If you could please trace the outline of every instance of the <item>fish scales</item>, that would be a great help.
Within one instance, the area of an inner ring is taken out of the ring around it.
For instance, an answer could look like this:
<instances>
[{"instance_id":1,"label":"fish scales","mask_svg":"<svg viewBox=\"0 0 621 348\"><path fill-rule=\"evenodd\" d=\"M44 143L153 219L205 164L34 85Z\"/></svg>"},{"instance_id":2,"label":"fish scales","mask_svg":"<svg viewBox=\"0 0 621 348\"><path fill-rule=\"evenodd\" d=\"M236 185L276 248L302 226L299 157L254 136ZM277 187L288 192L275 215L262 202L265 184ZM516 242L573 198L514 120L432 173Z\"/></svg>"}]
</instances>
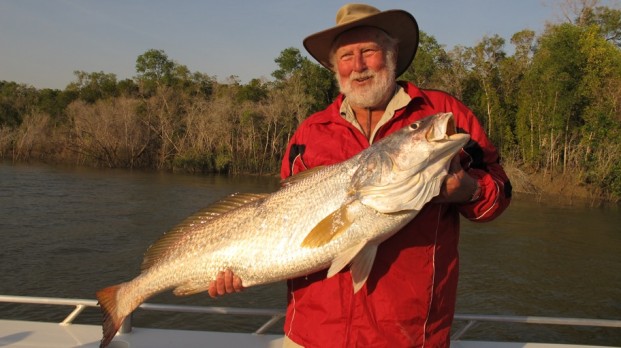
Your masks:
<instances>
[{"instance_id":1,"label":"fish scales","mask_svg":"<svg viewBox=\"0 0 621 348\"><path fill-rule=\"evenodd\" d=\"M470 137L465 134L456 134L451 113L430 116L398 131L346 161L298 175L277 192L263 195L240 195L227 198L204 211L190 217L166 234L146 252L142 273L130 281L100 290L97 295L104 314L102 347L107 346L125 318L141 303L155 294L171 289L177 295L188 295L205 291L219 272L228 269L241 278L245 287L288 279L327 268L329 277L349 266L355 291L360 291L372 268L377 246L414 218L423 205L439 193L451 159L465 144Z\"/></svg>"}]
</instances>

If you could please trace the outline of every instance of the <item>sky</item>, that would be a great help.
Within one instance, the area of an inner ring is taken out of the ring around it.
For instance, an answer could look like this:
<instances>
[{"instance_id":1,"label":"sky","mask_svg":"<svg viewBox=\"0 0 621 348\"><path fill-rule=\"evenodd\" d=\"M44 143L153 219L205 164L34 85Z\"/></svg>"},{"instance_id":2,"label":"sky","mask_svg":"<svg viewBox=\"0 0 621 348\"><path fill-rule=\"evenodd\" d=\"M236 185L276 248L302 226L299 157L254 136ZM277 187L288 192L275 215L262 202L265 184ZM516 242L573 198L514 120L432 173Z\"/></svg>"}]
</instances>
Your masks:
<instances>
[{"instance_id":1,"label":"sky","mask_svg":"<svg viewBox=\"0 0 621 348\"><path fill-rule=\"evenodd\" d=\"M193 72L200 72L224 81L231 75L236 75L243 84L254 78L272 79L271 73L278 68L274 61L285 48L296 47L309 58L301 43L306 36L333 26L337 10L348 1L310 0L181 0L177 1L151 0L0 0L0 80L22 83L39 88L63 89L75 79L74 71L114 73L118 80L135 77L135 59L149 49L163 50L169 59L186 66ZM402 9L414 14L421 30L432 36L448 50L457 45L472 47L485 36L499 35L506 40L505 51L511 52L510 38L513 34L524 29L530 29L539 34L543 31L546 21L558 20L558 8L549 0L384 0L368 2L381 10Z\"/></svg>"}]
</instances>

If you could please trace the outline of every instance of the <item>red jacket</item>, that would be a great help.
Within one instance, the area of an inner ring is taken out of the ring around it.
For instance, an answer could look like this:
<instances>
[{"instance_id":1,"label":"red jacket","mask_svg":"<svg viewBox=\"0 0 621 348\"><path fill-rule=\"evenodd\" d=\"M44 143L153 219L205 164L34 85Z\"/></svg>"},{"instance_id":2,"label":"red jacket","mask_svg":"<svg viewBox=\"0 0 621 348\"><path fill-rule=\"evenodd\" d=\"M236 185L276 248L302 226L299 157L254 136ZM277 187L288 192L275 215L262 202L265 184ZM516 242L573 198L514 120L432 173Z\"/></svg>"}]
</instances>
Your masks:
<instances>
[{"instance_id":1,"label":"red jacket","mask_svg":"<svg viewBox=\"0 0 621 348\"><path fill-rule=\"evenodd\" d=\"M351 276L347 270L326 280L326 270L288 281L288 303L284 332L293 341L306 347L447 347L455 307L458 271L459 214L474 221L488 221L499 215L509 205L511 186L500 164L497 151L487 138L475 115L462 103L444 92L420 89L409 83L401 83L412 99L407 106L397 111L392 119L378 130L375 141L417 120L439 112L452 112L459 132L470 133L471 140L462 152L462 164L469 174L477 178L482 189L482 198L474 203L461 205L427 204L413 221L379 247L372 271L365 286L357 293L353 293ZM281 174L283 178L312 167L337 163L349 158L370 146L366 137L339 114L343 98L342 94L326 109L307 118L300 126L291 139L283 160Z\"/></svg>"}]
</instances>

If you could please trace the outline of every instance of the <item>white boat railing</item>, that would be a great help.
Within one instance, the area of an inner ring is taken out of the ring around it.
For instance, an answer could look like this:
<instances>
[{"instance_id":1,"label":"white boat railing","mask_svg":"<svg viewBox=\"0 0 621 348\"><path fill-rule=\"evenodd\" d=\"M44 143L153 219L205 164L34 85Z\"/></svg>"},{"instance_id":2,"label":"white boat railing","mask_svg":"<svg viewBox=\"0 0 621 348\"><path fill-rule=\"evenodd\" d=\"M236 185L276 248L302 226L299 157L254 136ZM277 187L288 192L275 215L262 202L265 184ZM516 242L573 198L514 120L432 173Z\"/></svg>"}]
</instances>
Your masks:
<instances>
[{"instance_id":1,"label":"white boat railing","mask_svg":"<svg viewBox=\"0 0 621 348\"><path fill-rule=\"evenodd\" d=\"M492 322L515 323L549 325L580 326L601 327L621 328L621 320L602 319L580 318L554 317L526 316L485 315L463 314L455 314L454 320L467 322L465 326L460 330L456 332L451 336L451 340L458 340L471 328L476 324L480 322Z\"/></svg>"},{"instance_id":2,"label":"white boat railing","mask_svg":"<svg viewBox=\"0 0 621 348\"><path fill-rule=\"evenodd\" d=\"M285 316L284 310L226 307L204 306L176 305L168 304L143 303L138 308L143 310L176 312L185 313L219 314L228 315L257 316L265 316L270 317L263 325L254 332L256 334L263 334ZM71 306L75 307L73 311L67 315L60 325L70 325L86 307L99 307L97 300L66 298L37 297L27 296L0 295L0 302L30 304L52 305ZM127 333L131 332L131 316L128 317L119 331L122 333Z\"/></svg>"},{"instance_id":3,"label":"white boat railing","mask_svg":"<svg viewBox=\"0 0 621 348\"><path fill-rule=\"evenodd\" d=\"M452 335L451 340L458 340L473 326L480 322L524 323L529 324L579 326L621 328L621 320L553 317L527 316L486 315L464 314L455 314L454 320L467 322L465 326ZM223 307L179 305L144 303L138 307L143 310L195 313L232 315L253 316L266 316L270 318L253 334L263 334L285 316L284 310ZM63 298L0 295L0 302L15 303L71 306L75 307L73 311L67 315L60 325L70 325L86 307L99 307L96 300ZM124 333L131 332L131 320L127 320L120 331Z\"/></svg>"}]
</instances>

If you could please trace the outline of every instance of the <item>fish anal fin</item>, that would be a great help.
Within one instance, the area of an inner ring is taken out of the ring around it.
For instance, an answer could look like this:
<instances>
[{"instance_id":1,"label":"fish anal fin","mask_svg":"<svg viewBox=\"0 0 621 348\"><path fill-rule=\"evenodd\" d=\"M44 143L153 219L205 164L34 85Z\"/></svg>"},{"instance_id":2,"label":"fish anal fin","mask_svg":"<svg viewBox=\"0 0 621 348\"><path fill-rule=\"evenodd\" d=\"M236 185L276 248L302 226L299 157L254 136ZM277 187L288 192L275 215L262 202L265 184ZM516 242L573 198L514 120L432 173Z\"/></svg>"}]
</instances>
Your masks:
<instances>
[{"instance_id":1,"label":"fish anal fin","mask_svg":"<svg viewBox=\"0 0 621 348\"><path fill-rule=\"evenodd\" d=\"M328 243L333 239L351 227L352 222L349 218L347 212L347 205L344 205L326 217L315 226L305 238L302 242L300 246L309 248L320 247Z\"/></svg>"},{"instance_id":2,"label":"fish anal fin","mask_svg":"<svg viewBox=\"0 0 621 348\"><path fill-rule=\"evenodd\" d=\"M193 282L188 282L183 284L182 284L173 290L173 294L177 296L187 296L197 294L208 290L208 284L201 284Z\"/></svg>"},{"instance_id":3,"label":"fish anal fin","mask_svg":"<svg viewBox=\"0 0 621 348\"><path fill-rule=\"evenodd\" d=\"M354 293L358 292L366 282L372 269L375 258L377 251L378 245L367 245L354 258L351 263L350 270L352 278L353 283Z\"/></svg>"},{"instance_id":4,"label":"fish anal fin","mask_svg":"<svg viewBox=\"0 0 621 348\"><path fill-rule=\"evenodd\" d=\"M328 270L327 277L331 277L346 267L358 254L362 250L366 244L366 241L363 241L347 249L339 255L333 260L331 265Z\"/></svg>"}]
</instances>

